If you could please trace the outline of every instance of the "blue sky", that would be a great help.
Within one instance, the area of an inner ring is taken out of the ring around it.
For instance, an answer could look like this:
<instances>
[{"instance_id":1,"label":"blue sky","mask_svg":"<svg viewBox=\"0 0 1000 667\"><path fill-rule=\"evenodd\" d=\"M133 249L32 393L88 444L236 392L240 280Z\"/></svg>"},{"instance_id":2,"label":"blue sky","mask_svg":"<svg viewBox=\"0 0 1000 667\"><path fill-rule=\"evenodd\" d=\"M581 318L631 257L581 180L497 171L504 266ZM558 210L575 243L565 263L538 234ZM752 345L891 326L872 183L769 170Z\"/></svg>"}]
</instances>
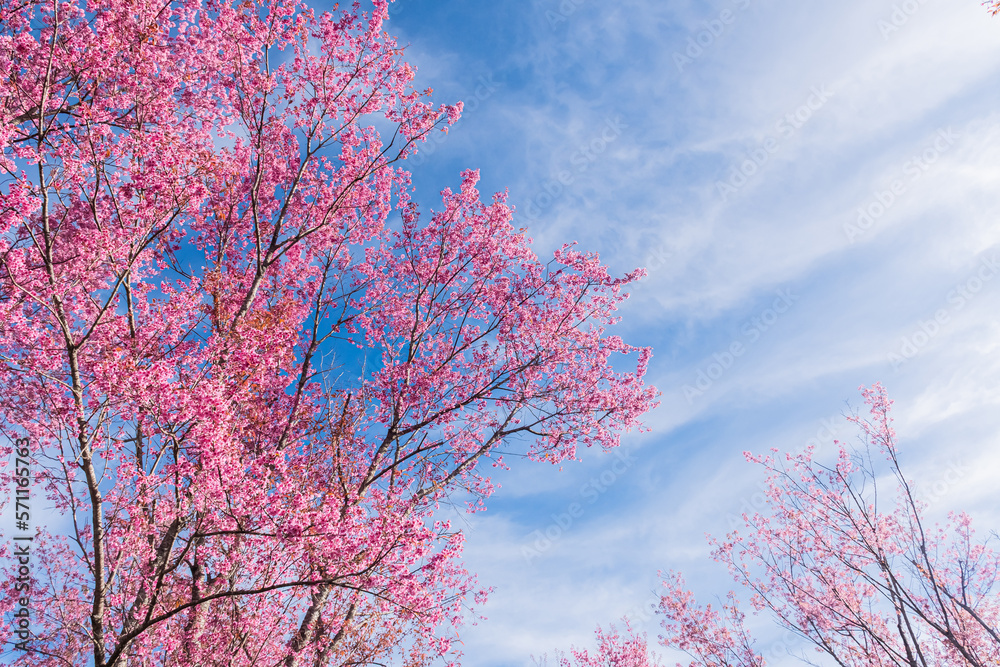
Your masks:
<instances>
[{"instance_id":1,"label":"blue sky","mask_svg":"<svg viewBox=\"0 0 1000 667\"><path fill-rule=\"evenodd\" d=\"M504 475L486 513L467 519L467 565L497 590L482 612L490 619L462 631L467 666L494 667L530 664L530 655L590 642L594 627L630 613L653 638L659 629L655 617L637 612L652 601L659 569L680 569L706 601L731 587L725 569L711 561L704 533L722 534L742 507L753 506L760 476L740 453L854 439L841 413L862 403L857 386L881 380L894 398L904 464L936 511L970 509L982 533L998 528L995 480L1000 474L1000 224L1000 25L975 0L846 0L836 3L782 0L648 1L528 0L488 3L459 0L395 0L390 26L418 70L418 85L433 87L438 101L465 100L467 115L413 166L420 198L429 205L442 187L456 185L461 168L481 168L483 193L507 188L540 256L571 239L598 253L618 274L645 265L650 275L633 290L618 331L630 342L655 348L649 379L663 391L661 407L647 418L651 432L626 438L622 457L588 451L561 470L521 463ZM765 618L751 619L773 664L782 664L783 640Z\"/></svg>"}]
</instances>

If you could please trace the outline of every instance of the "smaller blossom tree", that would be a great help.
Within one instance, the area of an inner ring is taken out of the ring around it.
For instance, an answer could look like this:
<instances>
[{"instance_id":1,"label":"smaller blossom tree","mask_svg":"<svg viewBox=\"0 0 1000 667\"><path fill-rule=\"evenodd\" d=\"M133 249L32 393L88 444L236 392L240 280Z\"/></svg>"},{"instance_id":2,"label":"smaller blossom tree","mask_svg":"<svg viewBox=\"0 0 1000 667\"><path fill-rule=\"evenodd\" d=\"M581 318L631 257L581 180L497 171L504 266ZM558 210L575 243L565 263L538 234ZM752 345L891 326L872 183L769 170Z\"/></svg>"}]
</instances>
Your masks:
<instances>
[{"instance_id":1,"label":"smaller blossom tree","mask_svg":"<svg viewBox=\"0 0 1000 667\"><path fill-rule=\"evenodd\" d=\"M997 594L1000 556L990 544L977 541L968 515L953 512L945 525L929 525L926 508L901 470L890 412L891 403L880 384L863 391L871 418L849 417L861 430L866 446L857 450L840 446L836 463L828 466L815 460L811 449L799 454L757 456L747 453L748 460L767 468L766 492L768 511L743 516L747 531L730 533L722 542L714 540L716 559L726 564L737 581L752 591L750 602L755 611L768 611L780 625L798 635L835 664L845 667L925 667L937 665L983 667L1000 664L1000 598ZM660 643L689 653L692 667L761 667L766 663L755 648L733 594L721 610L698 606L678 575L670 574L660 606L665 631ZM883 457L897 490L889 503L877 460Z\"/></svg>"},{"instance_id":2,"label":"smaller blossom tree","mask_svg":"<svg viewBox=\"0 0 1000 667\"><path fill-rule=\"evenodd\" d=\"M613 624L607 633L600 626L596 629L597 647L595 651L572 648L569 656L557 652L556 662L559 667L658 667L660 663L656 655L649 651L646 635L636 633L625 619L625 635L620 634ZM548 662L543 659L542 665Z\"/></svg>"}]
</instances>

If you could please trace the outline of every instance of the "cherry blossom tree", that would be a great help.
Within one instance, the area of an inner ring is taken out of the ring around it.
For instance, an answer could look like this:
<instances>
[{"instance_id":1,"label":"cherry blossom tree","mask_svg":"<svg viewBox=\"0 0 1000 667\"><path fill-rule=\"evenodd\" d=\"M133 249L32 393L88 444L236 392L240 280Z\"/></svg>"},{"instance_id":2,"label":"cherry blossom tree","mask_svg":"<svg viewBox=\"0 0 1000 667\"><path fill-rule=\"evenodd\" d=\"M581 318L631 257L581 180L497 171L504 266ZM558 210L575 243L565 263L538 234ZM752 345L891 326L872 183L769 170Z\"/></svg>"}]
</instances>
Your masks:
<instances>
[{"instance_id":1,"label":"cherry blossom tree","mask_svg":"<svg viewBox=\"0 0 1000 667\"><path fill-rule=\"evenodd\" d=\"M600 626L596 630L597 647L595 651L572 648L569 657L559 652L556 656L557 667L659 667L660 663L658 657L649 650L646 636L635 632L625 618L625 635L620 634L613 624L607 633ZM542 659L541 664L547 664L547 659Z\"/></svg>"},{"instance_id":2,"label":"cherry blossom tree","mask_svg":"<svg viewBox=\"0 0 1000 667\"><path fill-rule=\"evenodd\" d=\"M660 643L665 646L680 649L692 657L692 666L733 667L762 667L765 663L754 647L754 641L744 625L745 614L740 610L739 602L732 591L727 596L727 601L721 605L721 610L713 609L711 603L704 606L698 604L693 593L686 589L684 580L680 574L671 572L664 576L662 584L664 591L658 611L664 618L662 625L664 633L660 638Z\"/></svg>"},{"instance_id":3,"label":"cherry blossom tree","mask_svg":"<svg viewBox=\"0 0 1000 667\"><path fill-rule=\"evenodd\" d=\"M405 162L425 137L457 120L462 106L435 106L412 86L414 72L384 29L387 0L320 14L293 0L0 0L0 424L7 439L26 438L36 487L31 502L30 646L5 622L4 647L22 665L193 666L420 664L455 653L451 640L465 610L485 594L460 564L462 534L441 518L441 504L465 500L474 511L493 490L488 468L504 466L503 451L554 463L575 457L577 446L613 447L655 402L655 390L642 382L650 354L606 333L628 284L642 273L612 278L596 257L565 246L540 263L502 194L481 202L475 170L463 172L458 190L444 189L439 210L423 217L413 199ZM19 599L7 551L2 604L7 619Z\"/></svg>"},{"instance_id":4,"label":"cherry blossom tree","mask_svg":"<svg viewBox=\"0 0 1000 667\"><path fill-rule=\"evenodd\" d=\"M767 511L743 516L747 531L734 533L715 543L715 555L751 593L750 604L755 612L766 611L784 628L798 635L833 664L848 667L926 667L944 665L984 667L1000 664L1000 555L989 541L976 540L968 515L953 512L945 524L931 524L927 518L927 505L916 496L913 483L902 474L886 391L877 384L863 391L871 418L849 417L860 429L864 445L856 450L840 445L837 460L827 465L814 459L812 448L800 454L745 456L767 470ZM698 606L678 575L667 575L660 607L665 631L661 643L688 652L697 666L759 667L765 663L746 629L735 595L720 609ZM885 492L888 479L895 483L895 494Z\"/></svg>"}]
</instances>

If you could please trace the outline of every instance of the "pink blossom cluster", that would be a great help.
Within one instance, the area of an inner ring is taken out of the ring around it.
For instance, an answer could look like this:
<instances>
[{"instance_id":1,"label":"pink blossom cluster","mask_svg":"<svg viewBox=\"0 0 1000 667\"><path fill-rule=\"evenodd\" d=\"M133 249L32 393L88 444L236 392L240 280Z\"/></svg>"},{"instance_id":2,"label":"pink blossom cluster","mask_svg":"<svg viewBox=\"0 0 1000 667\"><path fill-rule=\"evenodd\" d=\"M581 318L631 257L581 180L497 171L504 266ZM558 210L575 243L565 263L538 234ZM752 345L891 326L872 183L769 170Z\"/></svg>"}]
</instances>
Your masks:
<instances>
[{"instance_id":1,"label":"pink blossom cluster","mask_svg":"<svg viewBox=\"0 0 1000 667\"><path fill-rule=\"evenodd\" d=\"M461 565L462 532L437 519L439 504L457 496L477 508L494 489L482 462L502 467L501 445L553 463L575 457L577 446L613 447L655 403L655 390L642 382L650 354L605 333L637 272L613 279L595 256L566 245L545 265L533 254L502 195L481 203L475 170L463 172L459 191L444 190L440 210L421 218L403 164L425 137L457 120L462 105L436 106L411 86L415 74L384 29L387 0L320 14L293 0L71 0L0 2L0 428L29 438L45 498L62 515L35 541L33 651L17 658L24 665L162 666L367 664L392 659L414 666L458 651L452 640L466 610L486 595ZM366 364L357 378L330 360L332 354ZM371 122L378 116L396 129L384 137ZM9 610L17 595L5 584L1 603Z\"/></svg>"},{"instance_id":2,"label":"pink blossom cluster","mask_svg":"<svg viewBox=\"0 0 1000 667\"><path fill-rule=\"evenodd\" d=\"M990 667L1000 664L1000 557L993 540L978 540L965 513L952 513L944 525L929 523L925 504L914 496L912 482L902 475L887 393L880 383L862 390L871 417L848 417L860 429L864 447L856 450L839 443L837 461L826 463L816 460L811 447L799 454L746 455L748 460L767 469L767 508L742 517L747 530L730 533L724 540L713 540L716 560L726 565L737 582L749 593L749 607L755 614L764 612L821 657L810 657L805 650L798 655L807 664L833 664L851 667ZM664 592L658 609L663 629L659 644L690 655L689 667L763 667L768 663L747 627L742 601L732 591L718 608L699 604L678 573L662 574ZM637 667L651 664L644 637L599 634L598 653L573 652L576 663L564 659L560 667L618 666ZM894 494L883 489L887 477L896 484Z\"/></svg>"},{"instance_id":3,"label":"pink blossom cluster","mask_svg":"<svg viewBox=\"0 0 1000 667\"><path fill-rule=\"evenodd\" d=\"M620 634L613 624L606 633L600 626L595 630L597 648L592 651L585 649L571 649L569 657L561 653L556 656L558 667L659 667L660 661L649 649L645 635L635 632L627 619L624 619L625 634Z\"/></svg>"}]
</instances>

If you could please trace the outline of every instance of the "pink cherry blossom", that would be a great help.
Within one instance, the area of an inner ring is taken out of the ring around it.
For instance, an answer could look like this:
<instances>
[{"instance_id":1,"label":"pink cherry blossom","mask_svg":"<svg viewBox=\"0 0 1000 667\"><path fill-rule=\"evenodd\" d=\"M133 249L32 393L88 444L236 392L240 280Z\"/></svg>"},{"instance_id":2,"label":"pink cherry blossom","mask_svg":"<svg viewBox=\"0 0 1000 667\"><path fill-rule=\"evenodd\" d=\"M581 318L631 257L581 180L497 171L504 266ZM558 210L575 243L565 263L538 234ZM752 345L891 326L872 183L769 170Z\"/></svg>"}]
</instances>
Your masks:
<instances>
[{"instance_id":1,"label":"pink cherry blossom","mask_svg":"<svg viewBox=\"0 0 1000 667\"><path fill-rule=\"evenodd\" d=\"M457 191L444 190L440 210L421 216L404 165L426 135L456 121L462 105L436 107L411 85L415 74L386 30L387 0L320 14L293 0L125 0L0 2L0 168L0 404L5 435L30 438L37 485L35 504L54 506L61 516L38 529L32 576L32 653L16 653L18 664L111 667L371 664L392 659L411 666L458 654L454 627L485 592L461 565L462 533L441 518L440 504L462 499L475 510L494 489L484 463L502 466L501 448L553 463L574 458L580 445L610 448L655 404L655 390L642 382L650 353L605 333L637 272L614 279L594 256L567 245L543 263L532 252L502 194L483 204L474 171L465 171ZM6 576L2 608L11 609L17 595ZM18 640L5 625L5 649Z\"/></svg>"},{"instance_id":2,"label":"pink cherry blossom","mask_svg":"<svg viewBox=\"0 0 1000 667\"><path fill-rule=\"evenodd\" d=\"M632 628L629 621L624 619L625 635L620 634L613 624L606 633L600 626L595 632L597 645L595 650L572 648L569 656L557 652L556 659L559 667L659 667L660 662L657 656L649 651L646 635L636 633Z\"/></svg>"},{"instance_id":3,"label":"pink cherry blossom","mask_svg":"<svg viewBox=\"0 0 1000 667\"><path fill-rule=\"evenodd\" d=\"M912 481L902 474L890 410L892 404L881 384L862 390L871 418L849 417L860 429L865 447L851 450L840 443L836 462L817 462L811 449L795 454L746 455L748 460L766 468L766 510L742 516L747 530L734 532L715 542L715 556L750 593L749 602L754 612L765 612L829 660L845 667L931 666L985 667L1000 664L1000 557L990 541L977 540L967 514L951 513L946 524L932 524L927 517L927 505L917 497ZM745 627L735 594L721 612L697 605L679 577L671 574L664 583L668 590L661 603L665 632L661 640L665 645L688 651L697 666L758 667L764 663ZM884 488L894 482L894 493Z\"/></svg>"}]
</instances>

